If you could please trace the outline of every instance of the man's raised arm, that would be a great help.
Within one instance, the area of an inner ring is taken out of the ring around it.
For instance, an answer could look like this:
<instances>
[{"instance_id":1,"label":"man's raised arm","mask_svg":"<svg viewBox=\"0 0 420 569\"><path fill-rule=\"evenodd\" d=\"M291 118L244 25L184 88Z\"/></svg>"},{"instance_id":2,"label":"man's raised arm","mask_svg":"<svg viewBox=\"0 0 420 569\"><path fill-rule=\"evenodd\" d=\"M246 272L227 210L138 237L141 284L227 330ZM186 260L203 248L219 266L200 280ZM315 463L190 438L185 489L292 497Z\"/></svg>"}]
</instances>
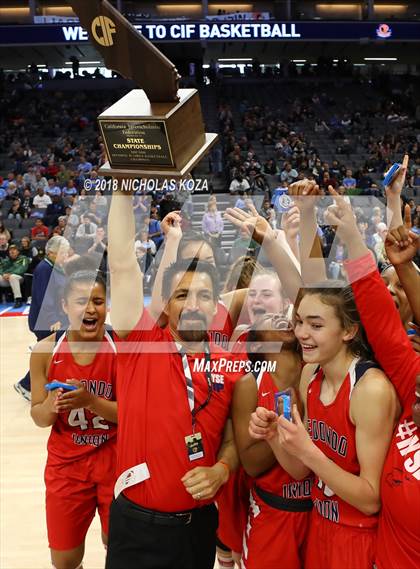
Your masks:
<instances>
[{"instance_id":1,"label":"man's raised arm","mask_svg":"<svg viewBox=\"0 0 420 569\"><path fill-rule=\"evenodd\" d=\"M143 277L135 255L135 221L131 193L119 191L113 193L108 221L108 259L111 278L111 324L121 338L126 337L139 321L143 311Z\"/></svg>"}]
</instances>

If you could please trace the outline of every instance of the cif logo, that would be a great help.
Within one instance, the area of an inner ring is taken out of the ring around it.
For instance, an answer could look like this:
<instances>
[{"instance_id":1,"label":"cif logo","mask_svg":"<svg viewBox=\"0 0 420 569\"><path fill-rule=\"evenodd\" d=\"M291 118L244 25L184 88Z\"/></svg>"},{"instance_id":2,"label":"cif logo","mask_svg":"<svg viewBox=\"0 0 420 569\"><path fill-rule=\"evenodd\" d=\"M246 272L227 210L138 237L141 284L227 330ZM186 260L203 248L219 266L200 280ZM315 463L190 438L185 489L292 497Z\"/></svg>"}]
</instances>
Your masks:
<instances>
[{"instance_id":1,"label":"cif logo","mask_svg":"<svg viewBox=\"0 0 420 569\"><path fill-rule=\"evenodd\" d=\"M392 33L392 31L391 27L387 24L380 24L376 30L377 37L382 38L387 38L391 37Z\"/></svg>"},{"instance_id":2,"label":"cif logo","mask_svg":"<svg viewBox=\"0 0 420 569\"><path fill-rule=\"evenodd\" d=\"M116 30L114 22L106 16L97 16L93 21L91 27L92 34L97 43L103 46L108 47L113 45L113 39L112 35L116 33Z\"/></svg>"}]
</instances>

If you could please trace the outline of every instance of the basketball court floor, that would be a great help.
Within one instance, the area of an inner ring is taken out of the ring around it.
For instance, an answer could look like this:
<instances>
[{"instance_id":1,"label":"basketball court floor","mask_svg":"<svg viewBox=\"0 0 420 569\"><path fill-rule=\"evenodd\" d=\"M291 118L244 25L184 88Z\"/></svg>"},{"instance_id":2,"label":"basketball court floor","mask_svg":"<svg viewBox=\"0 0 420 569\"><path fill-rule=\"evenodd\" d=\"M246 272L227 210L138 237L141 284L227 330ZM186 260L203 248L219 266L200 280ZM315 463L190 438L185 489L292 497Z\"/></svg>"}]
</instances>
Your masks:
<instances>
[{"instance_id":1,"label":"basketball court floor","mask_svg":"<svg viewBox=\"0 0 420 569\"><path fill-rule=\"evenodd\" d=\"M30 404L14 391L13 384L26 373L29 363L29 345L34 344L35 338L28 330L26 316L0 317L0 569L51 569L45 520L43 471L46 460L46 446L49 430L36 427L30 416ZM99 518L96 516L88 534L84 562L84 569L104 569L105 553L101 542ZM2 305L0 312L8 307Z\"/></svg>"}]
</instances>

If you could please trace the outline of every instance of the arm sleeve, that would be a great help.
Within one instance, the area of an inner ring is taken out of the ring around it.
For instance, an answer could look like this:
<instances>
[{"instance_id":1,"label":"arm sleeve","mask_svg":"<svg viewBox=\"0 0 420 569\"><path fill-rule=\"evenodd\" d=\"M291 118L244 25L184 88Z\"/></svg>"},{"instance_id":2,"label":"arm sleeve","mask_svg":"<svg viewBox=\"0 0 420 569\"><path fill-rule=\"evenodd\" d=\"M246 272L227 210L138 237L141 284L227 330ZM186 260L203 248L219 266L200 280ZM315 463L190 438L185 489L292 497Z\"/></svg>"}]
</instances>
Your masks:
<instances>
[{"instance_id":1,"label":"arm sleeve","mask_svg":"<svg viewBox=\"0 0 420 569\"><path fill-rule=\"evenodd\" d=\"M134 351L136 351L141 348L140 342L158 342L163 340L164 336L163 329L159 327L158 323L151 317L147 309L145 308L140 319L133 330L123 339L119 338L117 334L115 334L116 339L119 343L128 342L132 342L138 344L139 348Z\"/></svg>"},{"instance_id":2,"label":"arm sleeve","mask_svg":"<svg viewBox=\"0 0 420 569\"><path fill-rule=\"evenodd\" d=\"M13 273L20 276L23 276L27 269L29 264L29 259L25 256L21 256L18 262L19 263L15 263L13 269Z\"/></svg>"},{"instance_id":3,"label":"arm sleeve","mask_svg":"<svg viewBox=\"0 0 420 569\"><path fill-rule=\"evenodd\" d=\"M40 266L33 274L32 291L32 298L28 320L30 330L34 332L39 329L41 329L37 324L38 317L41 309L45 293L47 289L51 271L47 270Z\"/></svg>"},{"instance_id":4,"label":"arm sleeve","mask_svg":"<svg viewBox=\"0 0 420 569\"><path fill-rule=\"evenodd\" d=\"M403 405L413 397L415 377L420 373L420 359L414 351L403 327L397 310L391 296L381 278L371 254L369 253L359 259L346 261L345 266L353 291L358 310L365 330L376 359L393 384Z\"/></svg>"},{"instance_id":5,"label":"arm sleeve","mask_svg":"<svg viewBox=\"0 0 420 569\"><path fill-rule=\"evenodd\" d=\"M202 220L202 229L203 233L209 233L209 230L207 216L205 213Z\"/></svg>"}]
</instances>

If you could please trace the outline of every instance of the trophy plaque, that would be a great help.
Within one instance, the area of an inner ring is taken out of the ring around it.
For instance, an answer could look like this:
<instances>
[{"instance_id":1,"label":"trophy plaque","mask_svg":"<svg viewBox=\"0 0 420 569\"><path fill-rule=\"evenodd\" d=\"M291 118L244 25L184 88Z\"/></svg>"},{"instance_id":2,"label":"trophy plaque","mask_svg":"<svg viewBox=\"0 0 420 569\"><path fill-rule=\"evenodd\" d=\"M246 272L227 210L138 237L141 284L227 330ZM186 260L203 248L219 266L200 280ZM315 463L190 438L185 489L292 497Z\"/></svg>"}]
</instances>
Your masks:
<instances>
[{"instance_id":1,"label":"trophy plaque","mask_svg":"<svg viewBox=\"0 0 420 569\"><path fill-rule=\"evenodd\" d=\"M179 76L175 67L150 41L145 38L106 0L68 0L94 44L103 57L107 67L134 81L139 88L132 90L100 115L98 121L109 161L98 170L101 175L136 177L181 177L187 174L217 140L217 134L205 132L198 91L194 89L178 89Z\"/></svg>"}]
</instances>

